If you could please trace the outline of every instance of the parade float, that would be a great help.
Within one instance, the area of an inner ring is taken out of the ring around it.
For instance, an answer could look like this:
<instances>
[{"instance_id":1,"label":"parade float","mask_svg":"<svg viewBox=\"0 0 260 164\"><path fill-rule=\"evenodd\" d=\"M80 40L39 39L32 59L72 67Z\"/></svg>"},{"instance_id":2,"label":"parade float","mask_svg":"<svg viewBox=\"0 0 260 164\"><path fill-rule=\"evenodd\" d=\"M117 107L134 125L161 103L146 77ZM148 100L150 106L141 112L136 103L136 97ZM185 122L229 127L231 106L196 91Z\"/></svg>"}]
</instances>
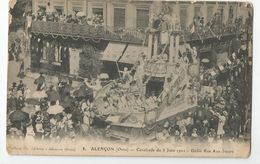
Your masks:
<instances>
[{"instance_id":1,"label":"parade float","mask_svg":"<svg viewBox=\"0 0 260 164\"><path fill-rule=\"evenodd\" d=\"M213 77L217 75L215 70L210 70L217 62L213 62L213 57L220 56L228 57L231 45L229 44L233 38L237 37L237 32L235 27L223 26L221 16L221 12L215 14L210 22L209 21L206 25L195 17L193 22L189 28L181 29L181 24L174 14L165 13L151 16L150 27L143 33L138 31L132 32L122 28L122 33L116 34L103 27L98 28L88 25L68 24L53 22L34 21L32 24L32 34L39 44L43 39L37 38L50 36L54 39L61 36L62 43L66 39L71 37L73 42L82 39L87 42L90 41L96 44L101 44L100 41L105 40L107 45L102 54L101 61L109 63L106 69L109 76L113 80L99 90L95 98L94 105L97 111L95 115L108 124L107 131L107 136L111 138L117 138L125 141L134 140L139 137L152 139L156 137L156 126L163 126L164 123L187 114L191 114L196 111L197 103L197 93L191 85L193 79L197 79L197 82L204 78L201 74ZM66 73L73 77L79 77L79 55L80 49L70 48L65 48L73 58L71 57L69 62L58 64L57 73L61 69L65 68L70 68ZM132 80L122 80L122 78L128 71ZM55 67L47 67L54 71L56 66L56 62L50 61ZM201 72L200 65L205 66L206 73ZM223 70L223 63L216 69ZM39 66L40 61L34 65ZM119 75L111 75L111 73L118 74L119 71ZM128 35L135 36L129 38ZM227 52L220 52L223 50Z\"/></svg>"},{"instance_id":2,"label":"parade float","mask_svg":"<svg viewBox=\"0 0 260 164\"><path fill-rule=\"evenodd\" d=\"M194 87L191 86L191 79L198 76L199 64L197 61L197 54L196 50L191 48L189 44L186 43L180 47L180 32L178 24L171 24L171 27L164 30L154 23L153 27L147 30L148 46L142 45L136 54L126 55L127 52L118 59L119 62L129 61L133 60L133 56L137 56L137 60L129 71L127 67L124 67L124 71L120 71L116 61L120 78L112 81L101 89L97 94L94 102L98 115L102 115L104 121L108 124L107 129L107 137L121 140L125 142L134 142L139 138L152 140L157 138L157 126L162 126L170 120L174 120L177 117L181 117L185 114L191 114L196 111L197 103L197 94ZM185 50L190 51L193 62L185 61L184 54L179 54L187 52ZM103 59L114 54L104 52ZM129 79L124 80L126 75L129 75ZM163 21L161 26L164 26Z\"/></svg>"},{"instance_id":3,"label":"parade float","mask_svg":"<svg viewBox=\"0 0 260 164\"><path fill-rule=\"evenodd\" d=\"M119 81L113 82L103 88L98 95L95 104L101 113L105 111L105 121L109 125L107 129L107 136L125 141L134 142L141 137L149 140L158 139L160 130L166 124L170 122L174 122L181 118L192 115L198 111L197 97L199 92L201 83L204 79L203 75L209 73L210 79L217 79L216 76L223 70L225 63L230 63L229 57L233 38L236 38L239 34L235 27L223 27L220 13L216 13L211 21L204 27L194 17L194 22L191 26L190 30L182 29L179 20L173 15L158 15L151 18L150 26L146 31L146 35L142 46L134 46L133 50L128 52L132 45L123 46L117 44L117 48L112 48L105 50L102 60L109 60L116 57L115 62L119 72L125 73L134 70L133 77L134 84L130 82L129 86L125 88L125 83ZM118 63L131 63L132 67L130 70L126 69L122 72ZM107 113L108 105L104 107L106 103L110 104L114 109ZM134 92L130 92L132 87L137 88ZM215 60L210 56L219 56ZM207 87L207 83L205 86L201 86L203 88ZM214 44L219 43L220 47ZM205 66L205 70L200 68ZM203 56L204 50L206 54Z\"/></svg>"}]
</instances>

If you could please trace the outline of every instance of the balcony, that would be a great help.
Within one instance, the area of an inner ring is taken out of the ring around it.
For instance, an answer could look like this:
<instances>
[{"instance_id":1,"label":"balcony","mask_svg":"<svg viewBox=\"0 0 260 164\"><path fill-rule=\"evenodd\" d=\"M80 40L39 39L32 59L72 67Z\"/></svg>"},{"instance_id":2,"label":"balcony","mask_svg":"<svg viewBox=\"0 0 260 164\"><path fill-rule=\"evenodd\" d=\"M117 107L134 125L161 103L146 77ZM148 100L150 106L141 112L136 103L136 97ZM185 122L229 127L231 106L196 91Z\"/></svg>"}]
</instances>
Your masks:
<instances>
[{"instance_id":1,"label":"balcony","mask_svg":"<svg viewBox=\"0 0 260 164\"><path fill-rule=\"evenodd\" d=\"M60 36L64 38L70 37L75 40L82 39L86 40L87 42L90 38L91 39L95 42L95 41L106 40L120 42L139 44L143 44L143 38L145 38L145 33L140 32L134 29L125 29L119 30L116 32L111 29L113 28L109 28L104 26L98 26L96 27L92 25L86 25L67 23L60 22L40 21L33 21L32 24L32 33L39 34L48 35L52 35L55 39L55 37Z\"/></svg>"},{"instance_id":2,"label":"balcony","mask_svg":"<svg viewBox=\"0 0 260 164\"><path fill-rule=\"evenodd\" d=\"M210 26L199 27L197 26L193 27L195 28L193 32L192 31L192 26L181 30L181 35L180 42L190 42L199 40L201 41L205 41L209 39L216 39L220 40L224 38L231 38L235 36L235 35L239 35L241 34L243 29L242 26L243 25L237 25L237 26L232 23L228 24L215 24L210 27Z\"/></svg>"}]
</instances>

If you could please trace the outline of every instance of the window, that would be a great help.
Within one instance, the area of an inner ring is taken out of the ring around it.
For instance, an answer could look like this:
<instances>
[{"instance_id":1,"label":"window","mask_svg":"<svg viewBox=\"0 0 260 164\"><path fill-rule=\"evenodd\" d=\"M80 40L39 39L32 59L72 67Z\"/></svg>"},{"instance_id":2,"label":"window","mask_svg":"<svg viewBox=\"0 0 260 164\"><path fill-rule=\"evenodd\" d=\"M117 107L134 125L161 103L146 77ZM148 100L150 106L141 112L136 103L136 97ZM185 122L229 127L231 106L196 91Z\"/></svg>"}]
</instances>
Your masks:
<instances>
[{"instance_id":1,"label":"window","mask_svg":"<svg viewBox=\"0 0 260 164\"><path fill-rule=\"evenodd\" d=\"M101 25L104 21L103 10L103 8L92 8L92 12L94 17L99 18L98 21L99 19L98 23L99 21L98 25L100 23Z\"/></svg>"},{"instance_id":2,"label":"window","mask_svg":"<svg viewBox=\"0 0 260 164\"><path fill-rule=\"evenodd\" d=\"M43 41L43 52L42 59L40 59L44 62L49 61L49 60L55 63L60 63L61 61L61 48L60 44L56 43L52 43L47 41Z\"/></svg>"},{"instance_id":3,"label":"window","mask_svg":"<svg viewBox=\"0 0 260 164\"><path fill-rule=\"evenodd\" d=\"M194 9L194 15L197 16L201 16L200 8L201 10L200 6L196 6Z\"/></svg>"},{"instance_id":4,"label":"window","mask_svg":"<svg viewBox=\"0 0 260 164\"><path fill-rule=\"evenodd\" d=\"M149 10L147 9L137 9L137 13L136 26L137 28L146 29L149 25Z\"/></svg>"},{"instance_id":5,"label":"window","mask_svg":"<svg viewBox=\"0 0 260 164\"><path fill-rule=\"evenodd\" d=\"M125 28L125 9L123 8L114 8L114 28L116 29L121 28Z\"/></svg>"},{"instance_id":6,"label":"window","mask_svg":"<svg viewBox=\"0 0 260 164\"><path fill-rule=\"evenodd\" d=\"M210 22L211 18L212 20L213 12L213 7L212 6L208 6L207 9L207 22Z\"/></svg>"},{"instance_id":7,"label":"window","mask_svg":"<svg viewBox=\"0 0 260 164\"><path fill-rule=\"evenodd\" d=\"M58 14L63 14L64 11L63 6L54 6L54 7Z\"/></svg>"},{"instance_id":8,"label":"window","mask_svg":"<svg viewBox=\"0 0 260 164\"><path fill-rule=\"evenodd\" d=\"M182 29L186 29L187 15L187 8L181 8L180 11L180 21L181 27Z\"/></svg>"},{"instance_id":9,"label":"window","mask_svg":"<svg viewBox=\"0 0 260 164\"><path fill-rule=\"evenodd\" d=\"M101 15L103 19L103 8L92 8L92 11L93 15Z\"/></svg>"}]
</instances>

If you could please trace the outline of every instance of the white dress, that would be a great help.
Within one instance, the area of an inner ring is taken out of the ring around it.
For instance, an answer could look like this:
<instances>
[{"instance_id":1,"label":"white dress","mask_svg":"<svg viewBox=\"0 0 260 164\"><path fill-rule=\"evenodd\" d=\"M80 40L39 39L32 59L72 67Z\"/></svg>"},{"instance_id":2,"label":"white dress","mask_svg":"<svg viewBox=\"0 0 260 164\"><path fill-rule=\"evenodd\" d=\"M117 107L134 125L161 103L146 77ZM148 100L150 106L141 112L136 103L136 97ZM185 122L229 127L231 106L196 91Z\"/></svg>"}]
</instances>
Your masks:
<instances>
[{"instance_id":1,"label":"white dress","mask_svg":"<svg viewBox=\"0 0 260 164\"><path fill-rule=\"evenodd\" d=\"M220 116L222 115L218 116L219 120L218 126L217 135L224 135L225 133L224 128L223 128L225 124L226 119L225 116Z\"/></svg>"}]
</instances>

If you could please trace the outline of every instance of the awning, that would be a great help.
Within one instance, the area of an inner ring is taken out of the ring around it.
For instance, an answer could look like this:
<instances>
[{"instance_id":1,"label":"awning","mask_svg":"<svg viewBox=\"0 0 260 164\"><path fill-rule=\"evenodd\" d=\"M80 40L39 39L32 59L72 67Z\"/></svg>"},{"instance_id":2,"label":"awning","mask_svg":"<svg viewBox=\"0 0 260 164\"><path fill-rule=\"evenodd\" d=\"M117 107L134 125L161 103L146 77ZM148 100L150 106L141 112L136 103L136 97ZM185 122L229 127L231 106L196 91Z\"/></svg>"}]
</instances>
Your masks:
<instances>
[{"instance_id":1,"label":"awning","mask_svg":"<svg viewBox=\"0 0 260 164\"><path fill-rule=\"evenodd\" d=\"M123 55L119 61L119 62L124 63L135 64L137 61L141 53L144 53L142 54L147 55L148 51L148 47L141 46L137 45L128 45L127 49L126 50Z\"/></svg>"},{"instance_id":2,"label":"awning","mask_svg":"<svg viewBox=\"0 0 260 164\"><path fill-rule=\"evenodd\" d=\"M103 56L101 60L108 61L119 61L117 60L121 57L126 46L125 44L117 43L109 43L104 52L103 51Z\"/></svg>"}]
</instances>

